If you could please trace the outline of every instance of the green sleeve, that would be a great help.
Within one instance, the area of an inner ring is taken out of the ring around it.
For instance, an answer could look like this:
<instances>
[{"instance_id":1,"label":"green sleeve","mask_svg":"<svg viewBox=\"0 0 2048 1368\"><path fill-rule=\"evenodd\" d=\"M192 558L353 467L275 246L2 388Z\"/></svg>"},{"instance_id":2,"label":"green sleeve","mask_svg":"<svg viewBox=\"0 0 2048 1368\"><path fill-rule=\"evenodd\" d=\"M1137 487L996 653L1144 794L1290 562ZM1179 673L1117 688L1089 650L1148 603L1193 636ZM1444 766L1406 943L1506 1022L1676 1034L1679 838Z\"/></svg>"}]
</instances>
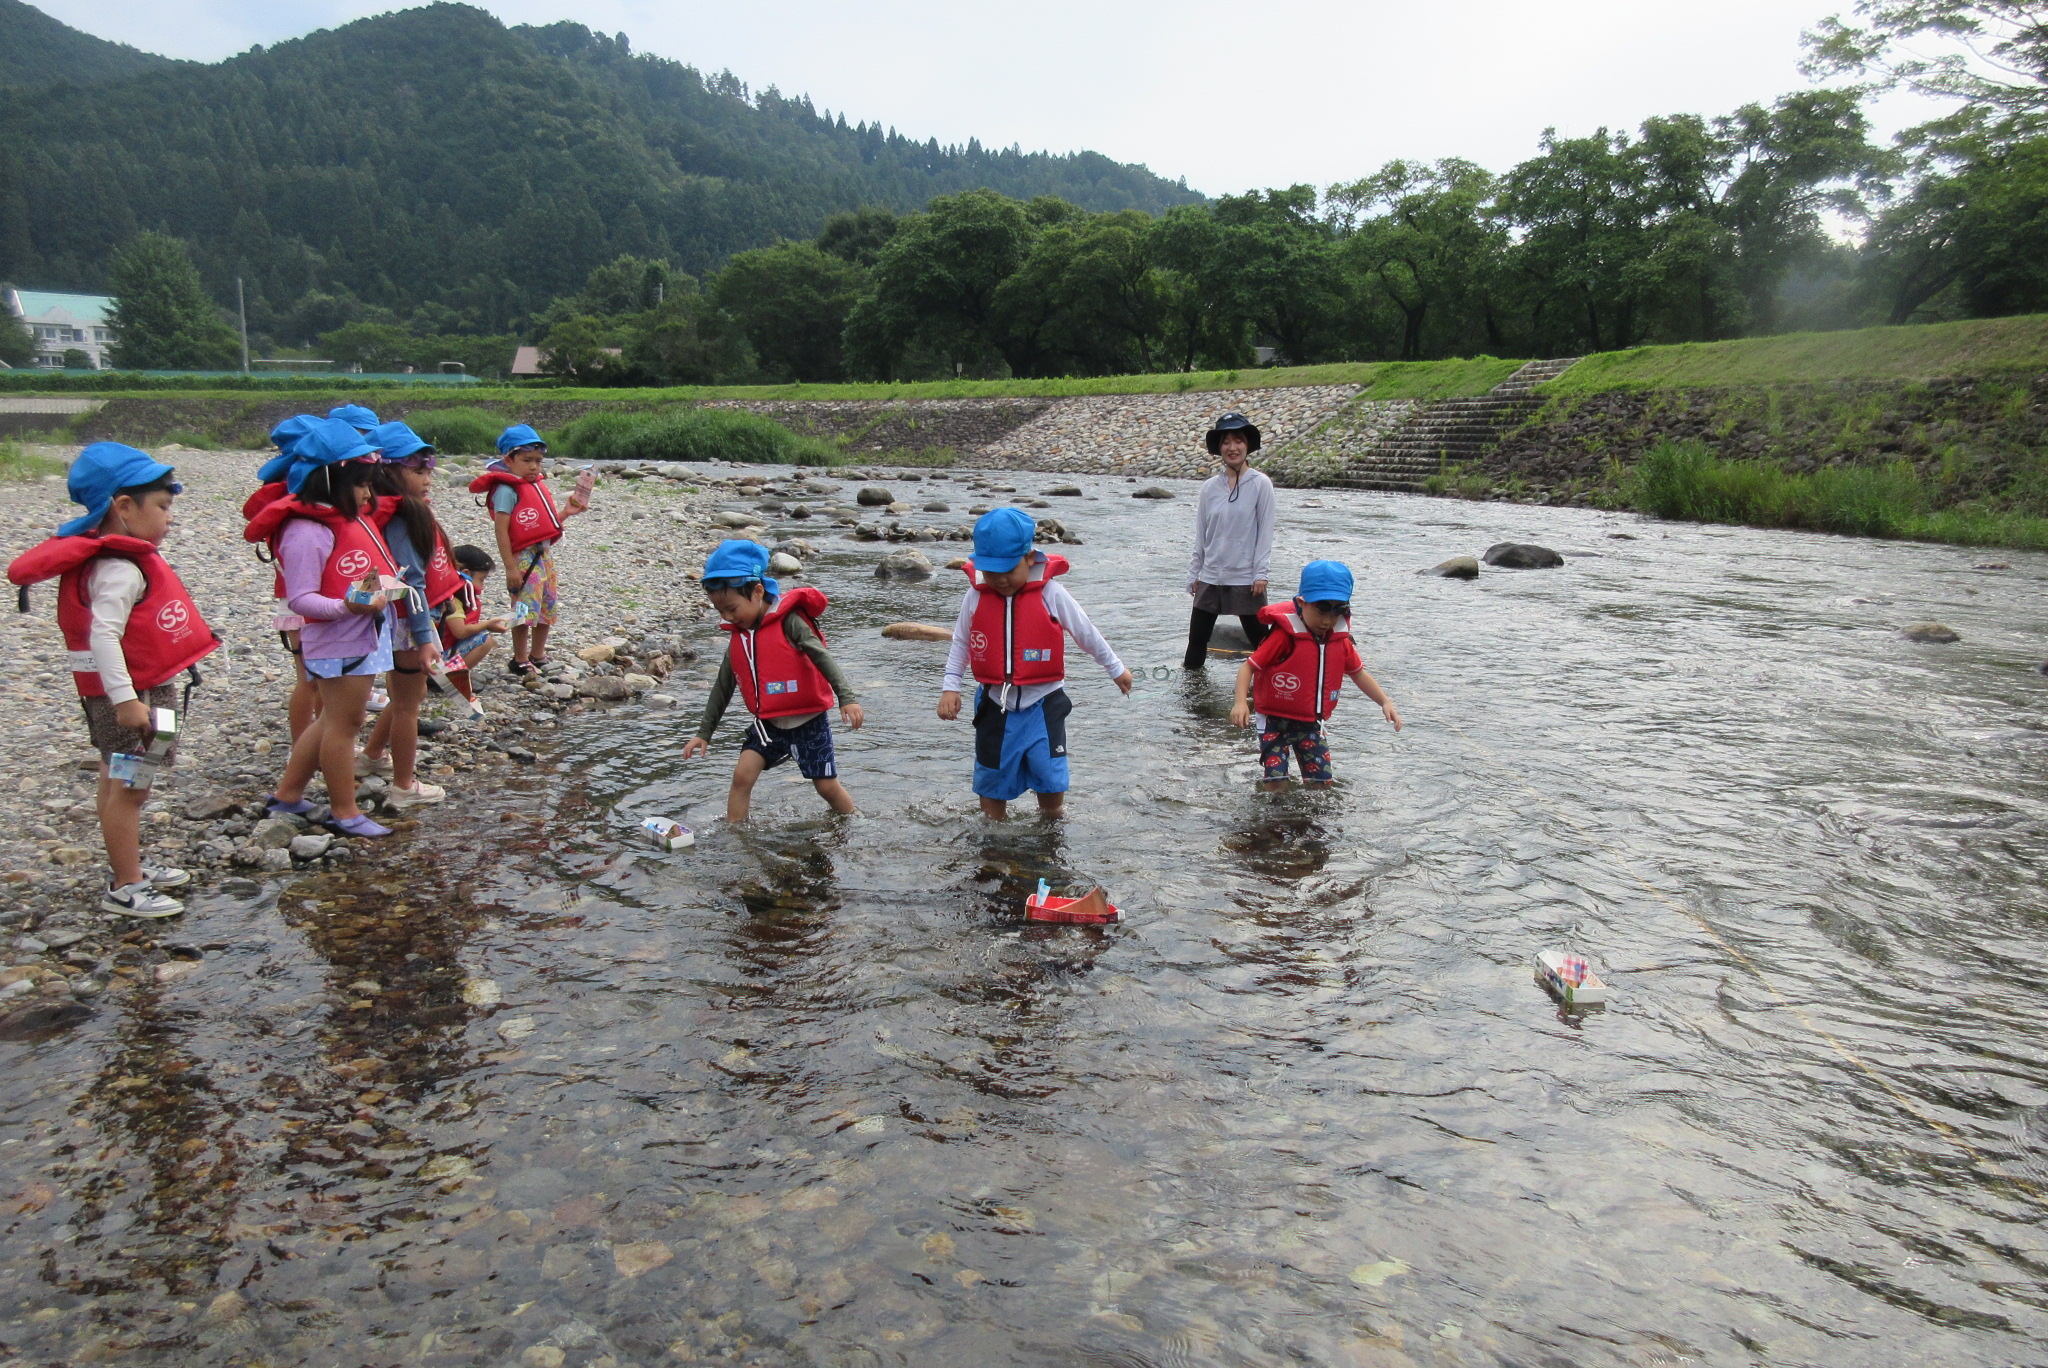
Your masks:
<instances>
[{"instance_id":1,"label":"green sleeve","mask_svg":"<svg viewBox=\"0 0 2048 1368\"><path fill-rule=\"evenodd\" d=\"M784 619L785 631L790 642L814 663L832 687L842 706L855 701L855 694L843 671L819 637L807 622L794 613Z\"/></svg>"},{"instance_id":2,"label":"green sleeve","mask_svg":"<svg viewBox=\"0 0 2048 1368\"><path fill-rule=\"evenodd\" d=\"M698 738L708 742L712 737L737 687L728 652L710 689L696 734Z\"/></svg>"}]
</instances>

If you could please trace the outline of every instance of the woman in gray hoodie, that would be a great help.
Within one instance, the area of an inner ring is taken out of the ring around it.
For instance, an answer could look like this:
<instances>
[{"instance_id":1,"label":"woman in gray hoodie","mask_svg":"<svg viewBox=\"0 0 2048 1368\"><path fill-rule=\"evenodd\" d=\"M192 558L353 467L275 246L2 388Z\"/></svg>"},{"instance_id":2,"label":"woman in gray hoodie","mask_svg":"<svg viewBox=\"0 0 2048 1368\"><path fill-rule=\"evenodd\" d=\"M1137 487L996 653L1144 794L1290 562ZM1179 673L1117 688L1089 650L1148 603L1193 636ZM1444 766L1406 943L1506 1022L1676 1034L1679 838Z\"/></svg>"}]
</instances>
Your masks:
<instances>
[{"instance_id":1,"label":"woman in gray hoodie","mask_svg":"<svg viewBox=\"0 0 2048 1368\"><path fill-rule=\"evenodd\" d=\"M1233 412L1218 417L1206 435L1207 449L1222 460L1223 470L1205 482L1199 496L1194 550L1190 561L1188 591L1194 600L1183 667L1196 670L1206 665L1208 645L1219 614L1237 615L1254 649L1267 630L1256 615L1265 606L1270 556L1274 538L1275 497L1271 479L1248 466L1249 455L1261 446L1260 430L1243 415Z\"/></svg>"}]
</instances>

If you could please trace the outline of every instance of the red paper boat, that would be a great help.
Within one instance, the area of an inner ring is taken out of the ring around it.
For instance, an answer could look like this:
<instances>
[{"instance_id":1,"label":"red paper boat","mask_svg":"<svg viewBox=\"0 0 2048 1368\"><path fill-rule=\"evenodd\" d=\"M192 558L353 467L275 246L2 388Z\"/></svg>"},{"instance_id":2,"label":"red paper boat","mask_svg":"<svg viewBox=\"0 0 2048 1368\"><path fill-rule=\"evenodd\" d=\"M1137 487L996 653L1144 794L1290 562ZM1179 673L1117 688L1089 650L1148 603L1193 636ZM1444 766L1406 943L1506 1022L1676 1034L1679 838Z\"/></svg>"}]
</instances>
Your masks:
<instances>
[{"instance_id":1,"label":"red paper boat","mask_svg":"<svg viewBox=\"0 0 2048 1368\"><path fill-rule=\"evenodd\" d=\"M1078 899L1034 894L1026 899L1027 918L1034 921L1087 924L1102 924L1120 922L1123 914L1120 909L1110 904L1101 888L1094 888Z\"/></svg>"}]
</instances>

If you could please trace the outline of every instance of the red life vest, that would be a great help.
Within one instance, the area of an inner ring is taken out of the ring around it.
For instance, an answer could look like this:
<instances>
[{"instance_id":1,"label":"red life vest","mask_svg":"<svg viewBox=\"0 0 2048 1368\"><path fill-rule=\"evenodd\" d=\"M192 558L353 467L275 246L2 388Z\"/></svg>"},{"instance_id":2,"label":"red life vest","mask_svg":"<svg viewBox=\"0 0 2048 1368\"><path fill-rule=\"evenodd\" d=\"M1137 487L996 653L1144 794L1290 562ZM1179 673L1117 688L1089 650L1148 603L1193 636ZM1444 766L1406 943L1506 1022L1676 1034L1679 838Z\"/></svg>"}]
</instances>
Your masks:
<instances>
[{"instance_id":1,"label":"red life vest","mask_svg":"<svg viewBox=\"0 0 2048 1368\"><path fill-rule=\"evenodd\" d=\"M1051 683L1064 680L1064 631L1044 605L1044 589L1054 578L1068 571L1069 563L1061 556L1048 554L1043 562L1034 564L1031 577L1015 594L1007 597L984 588L971 559L964 570L978 594L969 636L969 656L974 678L983 685Z\"/></svg>"},{"instance_id":2,"label":"red life vest","mask_svg":"<svg viewBox=\"0 0 2048 1368\"><path fill-rule=\"evenodd\" d=\"M535 480L525 480L507 471L487 469L469 484L470 492L489 495L498 485L509 485L515 489L518 501L510 515L508 534L511 547L515 552L559 538L562 533L563 525L544 475Z\"/></svg>"},{"instance_id":3,"label":"red life vest","mask_svg":"<svg viewBox=\"0 0 2048 1368\"><path fill-rule=\"evenodd\" d=\"M425 567L425 594L429 608L437 607L459 593L463 589L464 578L454 563L445 539L437 528L434 550Z\"/></svg>"},{"instance_id":4,"label":"red life vest","mask_svg":"<svg viewBox=\"0 0 2048 1368\"><path fill-rule=\"evenodd\" d=\"M437 628L444 654L453 654L461 647L448 624L460 612L465 623L473 624L480 620L482 613L481 596L470 576L465 572L457 570L457 586L446 609L437 619Z\"/></svg>"},{"instance_id":5,"label":"red life vest","mask_svg":"<svg viewBox=\"0 0 2048 1368\"><path fill-rule=\"evenodd\" d=\"M286 522L293 517L306 517L328 526L336 539L324 567L318 592L330 598L344 598L365 573L396 577L400 573L381 531L400 501L394 496L381 496L372 501L367 510L350 519L332 506L301 501L293 495L263 505L244 527L245 540L277 545Z\"/></svg>"},{"instance_id":6,"label":"red life vest","mask_svg":"<svg viewBox=\"0 0 2048 1368\"><path fill-rule=\"evenodd\" d=\"M70 655L75 685L82 697L104 696L106 691L92 662L90 637L92 621L89 569L93 561L108 554L128 559L136 565L145 579L144 595L131 611L120 642L133 686L140 693L165 683L216 649L220 642L206 624L176 573L153 544L131 536L86 536L52 537L15 559L8 568L9 581L24 587L54 577L60 578L57 619Z\"/></svg>"},{"instance_id":7,"label":"red life vest","mask_svg":"<svg viewBox=\"0 0 2048 1368\"><path fill-rule=\"evenodd\" d=\"M1305 721L1321 721L1332 714L1348 671L1351 638L1348 617L1320 642L1309 632L1295 603L1262 607L1258 618L1290 641L1290 652L1272 667L1255 671L1253 698L1255 709L1262 715Z\"/></svg>"},{"instance_id":8,"label":"red life vest","mask_svg":"<svg viewBox=\"0 0 2048 1368\"><path fill-rule=\"evenodd\" d=\"M263 484L246 500L242 510L245 520L245 540L262 541L264 548L257 552L259 560L275 564L277 557L276 531L282 523L269 524L273 529L267 537L248 537L248 528L266 507L288 496L287 485L279 481ZM281 568L274 572L274 597L281 600L285 597Z\"/></svg>"},{"instance_id":9,"label":"red life vest","mask_svg":"<svg viewBox=\"0 0 2048 1368\"><path fill-rule=\"evenodd\" d=\"M824 639L815 619L826 609L829 600L815 587L801 586L782 594L752 629L743 630L730 623L721 624L730 635L728 658L746 707L758 718L796 716L827 711L836 705L836 695L815 663L789 640L784 621L793 612L801 617Z\"/></svg>"}]
</instances>

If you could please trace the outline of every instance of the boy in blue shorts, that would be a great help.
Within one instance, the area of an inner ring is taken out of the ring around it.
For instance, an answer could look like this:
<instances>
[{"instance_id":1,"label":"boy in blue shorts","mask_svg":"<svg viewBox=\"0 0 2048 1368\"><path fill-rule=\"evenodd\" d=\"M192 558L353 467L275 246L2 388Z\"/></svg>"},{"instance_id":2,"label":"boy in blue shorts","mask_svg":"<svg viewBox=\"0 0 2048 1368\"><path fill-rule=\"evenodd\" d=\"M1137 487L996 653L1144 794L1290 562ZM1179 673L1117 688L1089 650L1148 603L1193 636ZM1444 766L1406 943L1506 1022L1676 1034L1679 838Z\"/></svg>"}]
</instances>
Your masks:
<instances>
[{"instance_id":1,"label":"boy in blue shorts","mask_svg":"<svg viewBox=\"0 0 2048 1368\"><path fill-rule=\"evenodd\" d=\"M1230 720L1239 727L1251 725L1255 707L1260 723L1262 789L1277 790L1286 787L1289 751L1293 751L1306 787L1327 787L1335 780L1321 723L1333 712L1347 677L1382 709L1383 716L1398 732L1403 722L1393 702L1364 667L1350 635L1350 602L1354 579L1347 566L1333 560L1317 560L1303 567L1296 595L1288 605L1267 605L1258 616L1270 629L1261 644L1239 670Z\"/></svg>"},{"instance_id":2,"label":"boy in blue shorts","mask_svg":"<svg viewBox=\"0 0 2048 1368\"><path fill-rule=\"evenodd\" d=\"M829 605L823 593L806 585L783 594L777 581L765 575L771 551L749 540L723 540L706 561L701 583L729 635L728 652L708 697L696 735L683 748L685 760L704 753L736 689L752 717L728 794L728 822L740 822L749 815L751 793L760 774L795 755L800 772L835 812L853 813L855 804L838 777L829 712L837 703L843 722L858 730L865 718L842 671L827 649L817 619Z\"/></svg>"},{"instance_id":3,"label":"boy in blue shorts","mask_svg":"<svg viewBox=\"0 0 2048 1368\"><path fill-rule=\"evenodd\" d=\"M972 783L985 817L1004 820L1009 801L1033 790L1043 816L1059 816L1069 784L1065 722L1072 705L1064 690L1064 637L1069 634L1128 695L1133 677L1057 577L1069 569L1066 559L1034 550L1035 521L1020 509L1002 506L980 517L974 528L974 556L964 568L970 582L957 618L937 712L941 720L954 721L960 714L963 676L970 670L978 685L974 718L976 758Z\"/></svg>"}]
</instances>

